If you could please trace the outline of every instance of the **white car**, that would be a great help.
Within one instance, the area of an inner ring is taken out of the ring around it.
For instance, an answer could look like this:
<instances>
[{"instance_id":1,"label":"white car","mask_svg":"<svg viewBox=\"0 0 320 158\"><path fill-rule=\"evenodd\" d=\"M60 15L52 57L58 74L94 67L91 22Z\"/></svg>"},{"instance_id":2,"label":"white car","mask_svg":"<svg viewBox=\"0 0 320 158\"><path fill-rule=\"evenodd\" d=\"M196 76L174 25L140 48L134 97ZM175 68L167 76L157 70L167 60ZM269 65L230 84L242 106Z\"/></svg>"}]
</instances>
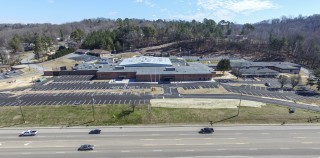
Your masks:
<instances>
[{"instance_id":1,"label":"white car","mask_svg":"<svg viewBox=\"0 0 320 158\"><path fill-rule=\"evenodd\" d=\"M19 136L35 136L37 134L37 130L29 130L21 132Z\"/></svg>"}]
</instances>

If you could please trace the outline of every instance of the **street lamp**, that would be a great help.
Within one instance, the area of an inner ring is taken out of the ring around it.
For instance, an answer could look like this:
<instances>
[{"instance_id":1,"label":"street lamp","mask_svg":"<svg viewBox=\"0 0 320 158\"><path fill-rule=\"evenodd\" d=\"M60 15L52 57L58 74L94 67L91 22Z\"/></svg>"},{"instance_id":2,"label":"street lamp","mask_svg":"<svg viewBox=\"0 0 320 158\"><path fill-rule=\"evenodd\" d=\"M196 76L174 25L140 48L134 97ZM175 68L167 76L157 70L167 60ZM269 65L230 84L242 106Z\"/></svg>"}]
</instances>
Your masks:
<instances>
[{"instance_id":1,"label":"street lamp","mask_svg":"<svg viewBox=\"0 0 320 158\"><path fill-rule=\"evenodd\" d=\"M242 98L242 92L240 95L240 101L238 107L237 116L239 116L240 109Z\"/></svg>"},{"instance_id":2,"label":"street lamp","mask_svg":"<svg viewBox=\"0 0 320 158\"><path fill-rule=\"evenodd\" d=\"M93 121L95 121L95 115L94 102L95 101L93 97L93 94L92 97L92 113Z\"/></svg>"},{"instance_id":3,"label":"street lamp","mask_svg":"<svg viewBox=\"0 0 320 158\"><path fill-rule=\"evenodd\" d=\"M22 99L21 101L19 97L16 98L16 99L18 103L20 111L23 121L23 123L25 123L25 119L24 116L21 105Z\"/></svg>"}]
</instances>

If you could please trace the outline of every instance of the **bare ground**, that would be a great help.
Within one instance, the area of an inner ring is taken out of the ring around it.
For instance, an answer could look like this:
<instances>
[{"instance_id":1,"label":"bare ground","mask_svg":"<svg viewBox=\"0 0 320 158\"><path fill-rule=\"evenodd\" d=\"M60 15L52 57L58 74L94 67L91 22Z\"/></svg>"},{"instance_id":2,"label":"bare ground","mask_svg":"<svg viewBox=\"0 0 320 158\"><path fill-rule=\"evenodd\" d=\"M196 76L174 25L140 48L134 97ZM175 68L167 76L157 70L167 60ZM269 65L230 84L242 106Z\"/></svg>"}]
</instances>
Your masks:
<instances>
[{"instance_id":1,"label":"bare ground","mask_svg":"<svg viewBox=\"0 0 320 158\"><path fill-rule=\"evenodd\" d=\"M180 99L182 98L178 99L152 99L150 102L152 107L157 107L176 108L187 108L206 109L213 109L232 108L237 108L239 105L240 101L237 99L198 99L186 98ZM260 107L265 105L267 104L263 103L251 101L242 100L241 105L241 106L250 107Z\"/></svg>"}]
</instances>

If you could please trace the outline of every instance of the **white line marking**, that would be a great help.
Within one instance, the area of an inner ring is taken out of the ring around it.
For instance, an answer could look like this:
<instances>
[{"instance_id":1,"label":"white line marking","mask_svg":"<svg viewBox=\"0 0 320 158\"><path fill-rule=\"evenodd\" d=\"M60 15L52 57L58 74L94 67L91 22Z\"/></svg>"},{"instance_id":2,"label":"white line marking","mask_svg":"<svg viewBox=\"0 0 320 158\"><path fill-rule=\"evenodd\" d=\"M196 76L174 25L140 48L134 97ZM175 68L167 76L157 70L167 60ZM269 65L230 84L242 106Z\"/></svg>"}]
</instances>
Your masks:
<instances>
[{"instance_id":1,"label":"white line marking","mask_svg":"<svg viewBox=\"0 0 320 158\"><path fill-rule=\"evenodd\" d=\"M151 151L157 152L161 152L163 150L153 150Z\"/></svg>"},{"instance_id":2,"label":"white line marking","mask_svg":"<svg viewBox=\"0 0 320 158\"><path fill-rule=\"evenodd\" d=\"M131 151L128 150L124 150L120 152L127 153Z\"/></svg>"},{"instance_id":3,"label":"white line marking","mask_svg":"<svg viewBox=\"0 0 320 158\"><path fill-rule=\"evenodd\" d=\"M215 150L221 151L225 151L227 149L217 149Z\"/></svg>"},{"instance_id":4,"label":"white line marking","mask_svg":"<svg viewBox=\"0 0 320 158\"><path fill-rule=\"evenodd\" d=\"M302 144L312 144L314 142L302 142Z\"/></svg>"},{"instance_id":5,"label":"white line marking","mask_svg":"<svg viewBox=\"0 0 320 158\"><path fill-rule=\"evenodd\" d=\"M191 152L196 150L186 150L184 151Z\"/></svg>"},{"instance_id":6,"label":"white line marking","mask_svg":"<svg viewBox=\"0 0 320 158\"><path fill-rule=\"evenodd\" d=\"M63 154L67 152L65 152L55 152L58 154Z\"/></svg>"},{"instance_id":7,"label":"white line marking","mask_svg":"<svg viewBox=\"0 0 320 158\"><path fill-rule=\"evenodd\" d=\"M287 150L291 148L289 148L279 148L282 150Z\"/></svg>"}]
</instances>

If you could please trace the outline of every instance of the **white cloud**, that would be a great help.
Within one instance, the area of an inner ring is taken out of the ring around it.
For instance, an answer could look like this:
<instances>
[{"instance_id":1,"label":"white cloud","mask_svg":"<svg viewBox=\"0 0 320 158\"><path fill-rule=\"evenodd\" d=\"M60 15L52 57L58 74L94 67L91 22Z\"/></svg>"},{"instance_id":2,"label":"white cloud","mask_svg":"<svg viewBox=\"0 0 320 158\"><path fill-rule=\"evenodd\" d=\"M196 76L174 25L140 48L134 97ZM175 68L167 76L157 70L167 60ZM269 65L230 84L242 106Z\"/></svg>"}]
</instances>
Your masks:
<instances>
[{"instance_id":1,"label":"white cloud","mask_svg":"<svg viewBox=\"0 0 320 158\"><path fill-rule=\"evenodd\" d=\"M237 16L242 15L249 15L254 12L262 10L278 8L277 7L271 0L196 0L196 9L194 13L192 14L180 14L172 15L171 18L175 18L187 20L191 20L195 19L196 20L201 21L205 18L213 19L218 20L224 20L233 21Z\"/></svg>"},{"instance_id":2,"label":"white cloud","mask_svg":"<svg viewBox=\"0 0 320 158\"><path fill-rule=\"evenodd\" d=\"M51 4L55 3L55 0L49 0L48 3L52 3Z\"/></svg>"},{"instance_id":3,"label":"white cloud","mask_svg":"<svg viewBox=\"0 0 320 158\"><path fill-rule=\"evenodd\" d=\"M255 11L269 9L277 7L269 0L197 0L197 5L206 10L216 11L219 10L229 10L229 11L238 13L245 12L253 12Z\"/></svg>"},{"instance_id":4,"label":"white cloud","mask_svg":"<svg viewBox=\"0 0 320 158\"><path fill-rule=\"evenodd\" d=\"M149 7L154 7L155 5L155 4L148 0L136 0L137 3L141 3Z\"/></svg>"}]
</instances>

